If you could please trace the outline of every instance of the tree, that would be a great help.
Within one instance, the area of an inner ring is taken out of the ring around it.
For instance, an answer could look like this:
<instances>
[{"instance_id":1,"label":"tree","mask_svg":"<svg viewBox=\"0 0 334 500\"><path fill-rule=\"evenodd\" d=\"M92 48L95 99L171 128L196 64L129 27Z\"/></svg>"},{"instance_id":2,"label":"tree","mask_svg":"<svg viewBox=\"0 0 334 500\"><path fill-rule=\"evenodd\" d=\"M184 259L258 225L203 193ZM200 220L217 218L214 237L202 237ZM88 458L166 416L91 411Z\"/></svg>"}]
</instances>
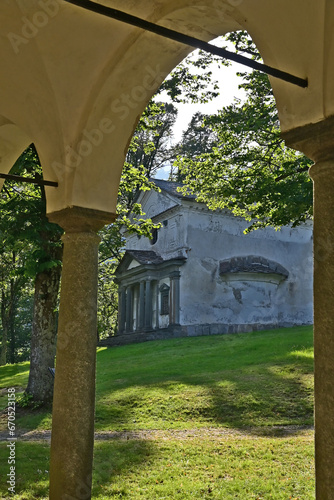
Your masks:
<instances>
[{"instance_id":1,"label":"tree","mask_svg":"<svg viewBox=\"0 0 334 500\"><path fill-rule=\"evenodd\" d=\"M171 157L171 151L170 142L172 135L172 129L177 116L177 108L171 103L156 102L152 100L145 110L141 118L131 141L126 157L126 164L130 165L135 168L144 168L147 178L152 177L156 174L157 170L169 161Z\"/></svg>"},{"instance_id":2,"label":"tree","mask_svg":"<svg viewBox=\"0 0 334 500\"><path fill-rule=\"evenodd\" d=\"M217 143L217 135L210 127L203 125L205 124L205 120L209 118L209 115L205 115L197 111L193 116L186 130L183 132L181 140L175 146L173 149L174 162L178 158L197 158L199 162L204 155L210 153ZM179 182L183 182L185 177L178 166L176 162L171 168L170 179Z\"/></svg>"},{"instance_id":3,"label":"tree","mask_svg":"<svg viewBox=\"0 0 334 500\"><path fill-rule=\"evenodd\" d=\"M1 340L0 365L5 365L8 361L13 364L16 360L15 352L17 346L16 321L22 296L22 291L26 286L28 279L24 274L23 270L24 262L24 255L21 248L20 252L18 248L6 252L2 244L1 246L0 253L0 274L1 294L0 298L1 308L0 320L1 328Z\"/></svg>"},{"instance_id":4,"label":"tree","mask_svg":"<svg viewBox=\"0 0 334 500\"><path fill-rule=\"evenodd\" d=\"M302 154L286 147L280 136L279 121L275 101L267 75L256 71L238 74L243 80L240 87L246 89L247 97L244 103L237 99L233 104L221 110L215 115L203 118L202 127L210 133L216 135L217 143L213 145L211 150L194 154L190 151L178 158L176 165L184 179L185 185L184 190L197 194L197 199L208 204L211 209L221 209L226 208L252 222L248 230L271 225L277 228L287 224L297 225L312 217L312 183L307 174L311 161ZM256 48L244 33L234 33L230 37L238 50L251 54L253 58L259 58Z\"/></svg>"},{"instance_id":5,"label":"tree","mask_svg":"<svg viewBox=\"0 0 334 500\"><path fill-rule=\"evenodd\" d=\"M53 388L53 381L48 371L48 367L53 367L54 363L56 339L56 314L61 268L61 256L62 248L60 237L63 231L59 226L50 223L46 216L46 203L44 187L25 184L17 186L11 181L7 181L1 197L0 231L4 236L2 243L4 250L18 258L18 250L24 255L21 264L12 274L10 285L3 283L2 287L3 295L8 290L13 288L12 284L16 282L16 302L11 301L16 305L18 296L22 295L22 286L29 278L33 280L35 292L32 324L29 379L26 391L35 401L49 402L52 398ZM10 172L18 174L42 179L41 168L36 148L32 145L20 156Z\"/></svg>"},{"instance_id":6,"label":"tree","mask_svg":"<svg viewBox=\"0 0 334 500\"><path fill-rule=\"evenodd\" d=\"M148 177L148 171L143 165L135 166L125 162L119 188L117 211L118 217L114 223L106 227L100 232L101 242L99 249L99 276L98 299L98 333L100 338L110 336L116 333L117 327L118 295L118 288L114 280L114 273L124 254L125 240L122 234L122 229L125 229L131 233L135 233L139 236L151 237L152 230L161 226L154 224L151 219L146 218L142 210L141 205L136 202L138 192L153 189L158 189Z\"/></svg>"}]
</instances>

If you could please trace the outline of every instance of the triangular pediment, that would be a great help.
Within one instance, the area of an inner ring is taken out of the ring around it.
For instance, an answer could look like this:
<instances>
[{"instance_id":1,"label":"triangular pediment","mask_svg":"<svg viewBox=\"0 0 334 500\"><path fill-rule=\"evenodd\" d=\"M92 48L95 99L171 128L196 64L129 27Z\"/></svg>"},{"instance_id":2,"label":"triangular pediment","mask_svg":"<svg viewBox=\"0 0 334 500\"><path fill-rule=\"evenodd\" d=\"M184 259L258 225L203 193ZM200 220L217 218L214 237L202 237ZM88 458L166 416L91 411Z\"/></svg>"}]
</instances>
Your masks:
<instances>
[{"instance_id":1,"label":"triangular pediment","mask_svg":"<svg viewBox=\"0 0 334 500\"><path fill-rule=\"evenodd\" d=\"M140 203L143 211L149 218L153 218L175 207L180 205L180 199L172 194L166 192L162 190L159 192L154 190L150 190L141 194L138 198L138 203Z\"/></svg>"},{"instance_id":2,"label":"triangular pediment","mask_svg":"<svg viewBox=\"0 0 334 500\"><path fill-rule=\"evenodd\" d=\"M133 259L129 264L127 268L128 270L129 268L129 270L140 266L140 263L135 259Z\"/></svg>"},{"instance_id":3,"label":"triangular pediment","mask_svg":"<svg viewBox=\"0 0 334 500\"><path fill-rule=\"evenodd\" d=\"M155 252L151 251L127 250L125 254L116 271L116 275L119 275L127 271L141 266L150 265L155 265L159 264L163 262L163 258Z\"/></svg>"}]
</instances>

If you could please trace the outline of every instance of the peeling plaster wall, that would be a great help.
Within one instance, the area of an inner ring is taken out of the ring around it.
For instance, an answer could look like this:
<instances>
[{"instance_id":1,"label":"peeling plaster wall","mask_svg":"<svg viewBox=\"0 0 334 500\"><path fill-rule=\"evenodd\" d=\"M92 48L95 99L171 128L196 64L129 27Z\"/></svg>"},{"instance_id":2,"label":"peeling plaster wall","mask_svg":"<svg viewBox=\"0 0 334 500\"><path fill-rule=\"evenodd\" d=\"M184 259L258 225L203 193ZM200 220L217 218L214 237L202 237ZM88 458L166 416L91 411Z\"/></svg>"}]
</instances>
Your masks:
<instances>
[{"instance_id":1,"label":"peeling plaster wall","mask_svg":"<svg viewBox=\"0 0 334 500\"><path fill-rule=\"evenodd\" d=\"M188 204L187 214L183 219L186 223L182 230L186 232L189 245L187 264L182 268L181 291L181 325L190 325L220 324L229 325L255 325L285 326L293 324L311 324L313 311L312 306L312 228L310 224L296 229L284 228L278 232L270 228L256 231L246 235L242 233L246 227L246 222L228 214L209 213L193 204ZM250 255L261 256L279 263L289 271L289 277L279 283L268 275L240 274L219 276L219 261L233 257Z\"/></svg>"},{"instance_id":2,"label":"peeling plaster wall","mask_svg":"<svg viewBox=\"0 0 334 500\"><path fill-rule=\"evenodd\" d=\"M311 324L313 320L313 302L312 223L296 228L283 227L279 232L269 228L244 234L247 224L243 219L232 216L227 212L211 212L202 204L193 201L174 198L165 192L159 193L151 192L144 195L142 202L144 211L149 215L154 214L156 222L162 222L156 243L152 245L147 238L130 235L127 241L127 249L153 250L165 259L183 256L188 259L180 270L181 274L180 287L180 325L186 329L187 334L223 333L227 331L242 331L255 328L307 324ZM220 276L219 265L221 261L231 258L257 256L276 262L285 268L289 274L287 279L276 274L232 273Z\"/></svg>"}]
</instances>

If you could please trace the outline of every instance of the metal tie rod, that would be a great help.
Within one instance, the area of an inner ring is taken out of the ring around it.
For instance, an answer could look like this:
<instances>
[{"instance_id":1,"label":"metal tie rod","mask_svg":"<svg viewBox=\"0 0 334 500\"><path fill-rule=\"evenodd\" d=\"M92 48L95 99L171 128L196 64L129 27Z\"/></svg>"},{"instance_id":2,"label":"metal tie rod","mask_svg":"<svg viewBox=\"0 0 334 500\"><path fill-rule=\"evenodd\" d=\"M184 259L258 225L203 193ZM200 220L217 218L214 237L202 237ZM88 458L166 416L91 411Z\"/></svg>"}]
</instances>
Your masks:
<instances>
[{"instance_id":1,"label":"metal tie rod","mask_svg":"<svg viewBox=\"0 0 334 500\"><path fill-rule=\"evenodd\" d=\"M164 27L145 20L110 7L105 6L89 0L64 0L66 2L103 15L111 18L137 27L142 29L198 49L208 52L226 59L231 60L259 71L263 72L280 79L304 88L308 87L308 80L296 76L286 72L247 58L243 56L212 45L204 41Z\"/></svg>"},{"instance_id":2,"label":"metal tie rod","mask_svg":"<svg viewBox=\"0 0 334 500\"><path fill-rule=\"evenodd\" d=\"M0 178L5 179L11 180L17 182L21 182L25 183L36 184L41 186L45 186L58 187L58 183L53 181L48 181L40 179L29 178L16 175L0 173Z\"/></svg>"}]
</instances>

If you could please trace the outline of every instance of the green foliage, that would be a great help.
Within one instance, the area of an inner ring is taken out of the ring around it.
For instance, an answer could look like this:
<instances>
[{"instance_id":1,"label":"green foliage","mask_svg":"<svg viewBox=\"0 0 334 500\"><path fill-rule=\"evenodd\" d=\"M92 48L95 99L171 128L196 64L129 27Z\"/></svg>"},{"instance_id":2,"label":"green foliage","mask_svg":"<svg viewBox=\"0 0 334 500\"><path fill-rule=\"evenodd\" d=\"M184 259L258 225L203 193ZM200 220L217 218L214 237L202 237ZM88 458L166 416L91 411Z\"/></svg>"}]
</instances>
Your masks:
<instances>
[{"instance_id":1,"label":"green foliage","mask_svg":"<svg viewBox=\"0 0 334 500\"><path fill-rule=\"evenodd\" d=\"M161 93L165 92L174 103L206 103L219 95L217 82L212 79L212 72L210 67L214 61L218 65L224 65L228 66L229 62L213 56L203 51L197 51L194 56L193 52L173 70L163 83L157 93L160 97Z\"/></svg>"},{"instance_id":2,"label":"green foliage","mask_svg":"<svg viewBox=\"0 0 334 500\"><path fill-rule=\"evenodd\" d=\"M49 265L58 265L58 262L53 263L53 247L60 246L60 237L64 231L58 226L49 222L46 216L46 201L44 187L30 184L18 184L13 181L6 181L0 197L0 232L3 236L2 242L5 247L15 251L24 249L26 257L24 271L27 275L33 277ZM26 177L32 177L38 180L42 179L42 171L39 158L33 143L22 154L11 169L11 173Z\"/></svg>"},{"instance_id":3,"label":"green foliage","mask_svg":"<svg viewBox=\"0 0 334 500\"><path fill-rule=\"evenodd\" d=\"M247 97L244 102L237 99L229 106L218 111L216 115L202 117L201 126L207 135L215 138L209 151L205 147L198 152L180 148L180 155L176 163L179 173L185 184L183 191L195 193L199 201L205 202L212 209L229 209L236 215L252 222L248 230L269 225L277 228L291 223L293 227L312 217L312 183L307 171L312 162L303 155L286 147L280 137L279 121L276 105L267 75L256 71L248 73L239 73L242 80L240 87L246 91ZM259 58L255 47L242 32L230 37L240 51L250 53L255 60ZM187 147L187 137L197 131L191 123L188 131L184 134L183 141Z\"/></svg>"},{"instance_id":4,"label":"green foliage","mask_svg":"<svg viewBox=\"0 0 334 500\"><path fill-rule=\"evenodd\" d=\"M26 392L23 392L16 400L17 405L21 408L28 408L31 410L35 410L43 406L45 402L34 400L33 395L30 394Z\"/></svg>"},{"instance_id":5,"label":"green foliage","mask_svg":"<svg viewBox=\"0 0 334 500\"><path fill-rule=\"evenodd\" d=\"M13 362L28 358L32 323L33 282L37 274L61 264L58 254L61 247L60 237L63 231L60 227L49 222L46 216L46 203L44 187L26 183L17 183L13 181L6 181L0 196L0 267L1 303L0 334L2 345L2 362ZM42 170L36 149L32 144L22 154L12 168L11 173L38 180L42 179Z\"/></svg>"},{"instance_id":6,"label":"green foliage","mask_svg":"<svg viewBox=\"0 0 334 500\"><path fill-rule=\"evenodd\" d=\"M169 161L171 152L170 144L170 140L172 136L172 128L175 122L177 115L177 110L172 103L168 103L158 102L151 100L140 119L139 123L133 136L126 157L126 165L130 165L134 168L143 168L148 178L153 177L159 168Z\"/></svg>"}]
</instances>

